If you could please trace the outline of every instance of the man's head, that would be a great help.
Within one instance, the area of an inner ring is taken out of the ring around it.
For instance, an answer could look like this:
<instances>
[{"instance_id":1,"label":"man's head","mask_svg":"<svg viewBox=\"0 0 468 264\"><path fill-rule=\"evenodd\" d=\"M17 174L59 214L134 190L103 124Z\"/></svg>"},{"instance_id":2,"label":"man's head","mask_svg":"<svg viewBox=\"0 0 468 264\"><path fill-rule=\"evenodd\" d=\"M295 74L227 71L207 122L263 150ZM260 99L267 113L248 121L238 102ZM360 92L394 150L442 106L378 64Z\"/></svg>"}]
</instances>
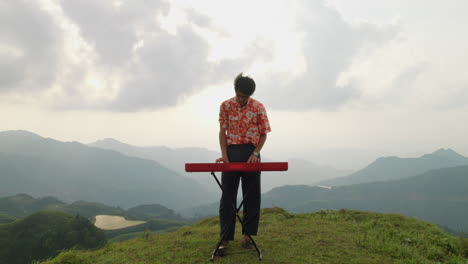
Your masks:
<instances>
[{"instance_id":1,"label":"man's head","mask_svg":"<svg viewBox=\"0 0 468 264\"><path fill-rule=\"evenodd\" d=\"M238 103L242 106L246 104L247 104L248 100L249 97L253 94L255 90L255 85L256 87L254 80L248 76L243 76L241 72L235 79L234 81L234 85L237 99Z\"/></svg>"},{"instance_id":2,"label":"man's head","mask_svg":"<svg viewBox=\"0 0 468 264\"><path fill-rule=\"evenodd\" d=\"M238 92L239 92L245 95L250 96L254 93L256 85L253 79L248 76L243 76L243 73L241 73L235 78L234 83L235 91Z\"/></svg>"}]
</instances>

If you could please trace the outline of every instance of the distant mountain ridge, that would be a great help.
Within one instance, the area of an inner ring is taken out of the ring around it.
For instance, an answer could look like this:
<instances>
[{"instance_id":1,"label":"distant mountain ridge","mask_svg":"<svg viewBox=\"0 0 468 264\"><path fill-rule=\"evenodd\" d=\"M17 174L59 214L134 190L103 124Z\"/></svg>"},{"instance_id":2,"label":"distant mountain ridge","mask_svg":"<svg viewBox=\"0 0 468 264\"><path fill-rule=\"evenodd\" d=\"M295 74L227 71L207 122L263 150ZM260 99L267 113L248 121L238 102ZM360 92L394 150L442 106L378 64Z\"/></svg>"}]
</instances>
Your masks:
<instances>
[{"instance_id":1,"label":"distant mountain ridge","mask_svg":"<svg viewBox=\"0 0 468 264\"><path fill-rule=\"evenodd\" d=\"M185 163L191 162L192 163L203 163L214 162L220 153L203 148L170 148L165 146L161 146L139 147L124 143L112 138L107 138L105 139L99 140L93 143L88 144L89 146L112 150L120 152L126 155L153 160L158 162L170 169L182 174L186 174L185 169Z\"/></svg>"},{"instance_id":2,"label":"distant mountain ridge","mask_svg":"<svg viewBox=\"0 0 468 264\"><path fill-rule=\"evenodd\" d=\"M209 150L202 148L170 148L162 146L144 147L139 147L130 145L111 138L108 138L89 144L90 146L117 151L129 156L154 160L169 168L195 180L207 189L218 192L218 188L211 177L207 177L203 175L187 173L185 171L185 163L213 163L219 156L219 152ZM289 164L289 170L287 173L281 172L263 172L262 191L268 191L275 187L278 187L287 184L314 184L322 180L335 178L348 175L352 172L348 170L341 170L328 166L319 165L304 159L293 158L288 160ZM270 161L264 155L262 161Z\"/></svg>"},{"instance_id":3,"label":"distant mountain ridge","mask_svg":"<svg viewBox=\"0 0 468 264\"><path fill-rule=\"evenodd\" d=\"M92 147L76 142L64 142L42 137L26 131L7 131L0 134L0 196L13 195L17 193L27 193L34 196L54 196L67 202L80 200L84 200L105 203L113 206L130 207L142 204L150 204L157 203L174 209L181 208L213 201L217 196L206 191L196 182L162 166L155 161L126 156L115 151Z\"/></svg>"},{"instance_id":4,"label":"distant mountain ridge","mask_svg":"<svg viewBox=\"0 0 468 264\"><path fill-rule=\"evenodd\" d=\"M141 158L155 161L183 176L190 178L196 181L208 191L217 192L217 188L213 183L211 177L205 177L199 174L189 173L185 172L185 163L213 163L218 157L219 153L203 148L171 148L164 146L139 147L124 143L112 138L106 138L87 145L94 147L116 151L128 156Z\"/></svg>"},{"instance_id":5,"label":"distant mountain ridge","mask_svg":"<svg viewBox=\"0 0 468 264\"><path fill-rule=\"evenodd\" d=\"M322 181L318 183L319 185L332 186L339 186L364 183L379 181L383 181L407 178L413 176L426 172L433 169L453 167L457 166L468 165L468 158L461 155L450 149L440 149L432 153L416 158L400 158L395 156L389 157L381 157L366 167L358 171L347 176L329 180Z\"/></svg>"}]
</instances>

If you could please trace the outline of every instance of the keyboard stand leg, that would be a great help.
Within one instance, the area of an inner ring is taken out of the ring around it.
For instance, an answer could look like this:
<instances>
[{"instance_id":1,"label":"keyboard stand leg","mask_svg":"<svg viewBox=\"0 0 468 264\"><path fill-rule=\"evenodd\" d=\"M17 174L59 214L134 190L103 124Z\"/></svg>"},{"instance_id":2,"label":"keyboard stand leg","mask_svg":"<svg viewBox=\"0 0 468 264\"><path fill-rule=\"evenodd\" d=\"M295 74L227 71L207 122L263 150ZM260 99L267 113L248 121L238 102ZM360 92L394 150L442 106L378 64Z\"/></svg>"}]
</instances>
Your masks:
<instances>
[{"instance_id":1,"label":"keyboard stand leg","mask_svg":"<svg viewBox=\"0 0 468 264\"><path fill-rule=\"evenodd\" d=\"M246 193L243 198L238 208L233 203L232 205L235 215L239 221L241 225L243 230L245 230L244 222L243 221L239 215L240 208L241 208L244 202L244 200L248 193ZM217 245L211 257L210 261L214 261L215 254L216 254L222 242L226 237L227 233L228 230L226 230L222 237L217 244ZM259 260L261 261L263 256L262 255L261 251L257 246L254 240L251 235L247 233L246 235L248 236L252 243L258 254ZM223 193L225 191L224 190L221 184L213 171L211 174L214 178L220 188Z\"/></svg>"},{"instance_id":2,"label":"keyboard stand leg","mask_svg":"<svg viewBox=\"0 0 468 264\"><path fill-rule=\"evenodd\" d=\"M262 254L261 251L257 246L254 240L250 234L246 233L247 237L248 236L252 243L254 247L258 254L259 259L261 262L262 258ZM244 222L242 220L238 213L238 209L236 209L236 215L238 219L241 224L242 228L245 230Z\"/></svg>"},{"instance_id":3,"label":"keyboard stand leg","mask_svg":"<svg viewBox=\"0 0 468 264\"><path fill-rule=\"evenodd\" d=\"M225 232L222 237L218 242L215 249L214 250L211 257L210 261L214 261L214 258L219 248L226 236L228 232Z\"/></svg>"}]
</instances>

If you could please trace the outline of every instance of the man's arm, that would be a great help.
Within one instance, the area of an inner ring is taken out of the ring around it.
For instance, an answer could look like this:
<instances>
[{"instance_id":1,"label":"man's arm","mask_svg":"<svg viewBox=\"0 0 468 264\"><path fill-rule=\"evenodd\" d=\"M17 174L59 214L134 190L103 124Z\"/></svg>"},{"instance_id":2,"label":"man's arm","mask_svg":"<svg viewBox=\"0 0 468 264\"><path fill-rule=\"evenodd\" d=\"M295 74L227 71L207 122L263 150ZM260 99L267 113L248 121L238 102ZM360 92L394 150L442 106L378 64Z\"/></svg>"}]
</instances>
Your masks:
<instances>
[{"instance_id":1,"label":"man's arm","mask_svg":"<svg viewBox=\"0 0 468 264\"><path fill-rule=\"evenodd\" d=\"M262 149L265 142L267 138L267 134L261 134L259 140L259 141L254 151L260 153L261 149ZM252 153L249 158L247 162L258 162L260 161L259 157L257 157Z\"/></svg>"},{"instance_id":2,"label":"man's arm","mask_svg":"<svg viewBox=\"0 0 468 264\"><path fill-rule=\"evenodd\" d=\"M220 162L229 163L229 161L227 153L227 143L226 132L226 128L220 128L219 136L219 140L221 151L221 153L222 157L217 159L216 162Z\"/></svg>"}]
</instances>

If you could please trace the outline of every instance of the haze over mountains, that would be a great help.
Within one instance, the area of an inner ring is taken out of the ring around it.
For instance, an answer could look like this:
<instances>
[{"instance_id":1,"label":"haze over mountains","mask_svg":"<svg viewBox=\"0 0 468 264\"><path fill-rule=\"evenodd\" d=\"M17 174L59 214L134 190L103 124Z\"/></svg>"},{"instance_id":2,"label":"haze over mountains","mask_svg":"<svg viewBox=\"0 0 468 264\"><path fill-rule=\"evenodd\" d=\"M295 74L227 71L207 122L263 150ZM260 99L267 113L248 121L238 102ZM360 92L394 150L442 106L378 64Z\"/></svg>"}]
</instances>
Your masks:
<instances>
[{"instance_id":1,"label":"haze over mountains","mask_svg":"<svg viewBox=\"0 0 468 264\"><path fill-rule=\"evenodd\" d=\"M461 155L450 149L440 149L432 153L423 155L417 158L381 157L366 167L350 175L344 177L321 181L319 184L329 186L339 186L371 182L392 180L405 178L423 173L433 169L450 167L468 165L468 158Z\"/></svg>"},{"instance_id":2,"label":"haze over mountains","mask_svg":"<svg viewBox=\"0 0 468 264\"><path fill-rule=\"evenodd\" d=\"M164 147L137 147L108 139L87 145L76 142L63 142L44 138L26 131L0 132L0 197L23 193L37 197L52 196L68 202L83 200L102 203L112 206L130 207L145 204L159 204L178 211L187 217L217 214L217 203L220 192L209 175L183 173L185 162L213 162L219 153L199 148L172 149ZM291 159L288 172L263 174L262 185L264 193L262 203L263 207L282 206L293 211L305 212L319 210L323 208L334 209L346 208L384 212L397 212L418 217L465 232L468 228L460 220L468 218L467 193L468 159L450 149L440 149L432 153L415 158L382 157L361 170L350 174L328 167L320 166L305 160ZM331 190L307 185L335 185Z\"/></svg>"},{"instance_id":3,"label":"haze over mountains","mask_svg":"<svg viewBox=\"0 0 468 264\"><path fill-rule=\"evenodd\" d=\"M212 163L220 156L219 152L209 150L202 148L170 148L162 146L144 147L139 147L120 142L117 140L108 138L89 144L90 146L114 150L122 153L126 155L153 160L158 162L164 166L181 174L197 181L207 189L218 192L218 188L209 174L189 173L185 173L185 163ZM262 186L262 192L267 192L273 188L289 184L315 184L320 181L339 177L347 175L352 172L348 170L341 170L328 166L319 165L304 159L292 158L288 160L289 164L289 169L287 173L281 172L262 172L263 177ZM273 161L264 156L263 156L263 161Z\"/></svg>"},{"instance_id":4,"label":"haze over mountains","mask_svg":"<svg viewBox=\"0 0 468 264\"><path fill-rule=\"evenodd\" d=\"M213 180L210 175L203 175L185 172L185 163L213 163L218 157L219 153L202 148L170 148L163 146L141 147L126 144L114 139L109 138L100 140L87 145L104 149L113 150L129 156L152 160L159 163L165 167L194 180L201 184L206 189L217 193L217 186L212 182Z\"/></svg>"},{"instance_id":5,"label":"haze over mountains","mask_svg":"<svg viewBox=\"0 0 468 264\"><path fill-rule=\"evenodd\" d=\"M111 138L107 138L105 139L96 141L96 142L88 144L90 146L114 150L129 156L133 156L157 161L170 169L180 173L185 173L185 163L189 162L194 163L203 163L214 162L220 153L203 148L170 148L163 146L139 147L130 145Z\"/></svg>"},{"instance_id":6,"label":"haze over mountains","mask_svg":"<svg viewBox=\"0 0 468 264\"><path fill-rule=\"evenodd\" d=\"M24 131L8 131L0 133L0 179L2 183L0 187L0 196L5 196L23 193L35 196L54 196L65 201L83 200L100 202L114 206L130 207L141 204L149 204L158 203L173 209L182 208L212 201L217 196L206 191L196 182L162 166L155 161L126 156L118 152L91 147L77 142L61 142L56 140L43 138L35 134Z\"/></svg>"}]
</instances>

